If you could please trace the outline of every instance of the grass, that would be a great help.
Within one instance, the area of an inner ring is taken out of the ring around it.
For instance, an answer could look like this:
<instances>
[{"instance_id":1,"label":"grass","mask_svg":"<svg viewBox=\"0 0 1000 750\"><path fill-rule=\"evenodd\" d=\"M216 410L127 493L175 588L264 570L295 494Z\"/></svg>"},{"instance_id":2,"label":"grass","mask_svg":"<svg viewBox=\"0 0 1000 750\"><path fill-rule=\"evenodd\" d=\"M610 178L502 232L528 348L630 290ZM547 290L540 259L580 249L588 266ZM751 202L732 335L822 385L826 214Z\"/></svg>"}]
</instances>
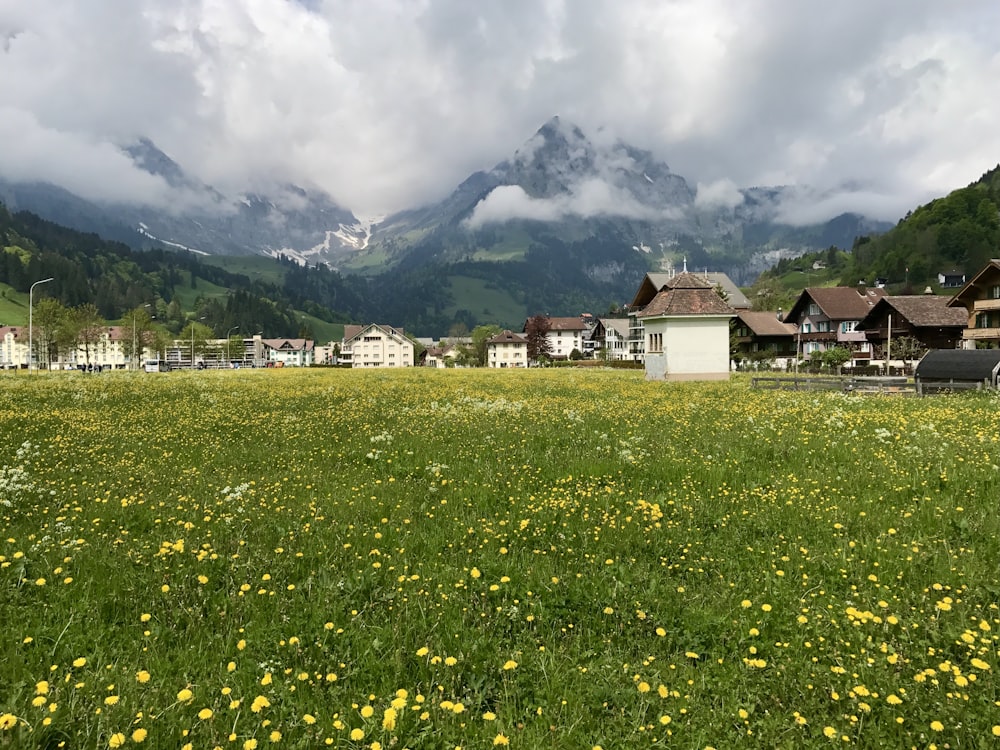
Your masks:
<instances>
[{"instance_id":1,"label":"grass","mask_svg":"<svg viewBox=\"0 0 1000 750\"><path fill-rule=\"evenodd\" d=\"M454 296L454 303L448 312L453 314L456 310L463 309L471 311L476 318L497 321L502 325L518 330L527 317L526 309L523 304L513 299L509 293L496 287L481 279L452 275L447 278Z\"/></svg>"},{"instance_id":2,"label":"grass","mask_svg":"<svg viewBox=\"0 0 1000 750\"><path fill-rule=\"evenodd\" d=\"M743 378L727 384L647 383L636 372L555 370L527 372L279 370L93 376L43 373L0 377L0 587L0 747L109 747L141 741L148 747L520 748L751 747L981 747L1000 732L997 669L1000 525L994 506L999 488L1000 413L993 394L909 399L752 391Z\"/></svg>"},{"instance_id":3,"label":"grass","mask_svg":"<svg viewBox=\"0 0 1000 750\"><path fill-rule=\"evenodd\" d=\"M16 292L13 288L6 284L0 283L0 326L13 326L28 325L28 294Z\"/></svg>"},{"instance_id":4,"label":"grass","mask_svg":"<svg viewBox=\"0 0 1000 750\"><path fill-rule=\"evenodd\" d=\"M193 289L189 282L190 272L183 272L189 279L175 288L175 297L183 310L196 310L198 298L211 299L224 299L229 293L228 289L200 278L196 280L196 285Z\"/></svg>"},{"instance_id":5,"label":"grass","mask_svg":"<svg viewBox=\"0 0 1000 750\"><path fill-rule=\"evenodd\" d=\"M243 256L207 255L200 258L201 262L223 268L230 272L244 275L252 280L281 285L284 279L284 270L279 262L274 258L259 255Z\"/></svg>"}]
</instances>

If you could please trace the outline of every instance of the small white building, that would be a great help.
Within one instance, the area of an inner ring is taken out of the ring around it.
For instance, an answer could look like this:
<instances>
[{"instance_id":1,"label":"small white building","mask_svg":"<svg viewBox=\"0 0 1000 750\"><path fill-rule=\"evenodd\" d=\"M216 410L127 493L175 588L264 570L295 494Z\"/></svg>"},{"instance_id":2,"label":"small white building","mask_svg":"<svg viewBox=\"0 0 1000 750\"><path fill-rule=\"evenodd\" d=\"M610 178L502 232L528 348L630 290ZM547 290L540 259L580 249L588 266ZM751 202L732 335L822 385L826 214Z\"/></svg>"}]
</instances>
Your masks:
<instances>
[{"instance_id":1,"label":"small white building","mask_svg":"<svg viewBox=\"0 0 1000 750\"><path fill-rule=\"evenodd\" d=\"M593 338L595 354L607 361L623 361L630 360L629 349L629 337L630 327L628 318L599 318L593 332Z\"/></svg>"},{"instance_id":2,"label":"small white building","mask_svg":"<svg viewBox=\"0 0 1000 750\"><path fill-rule=\"evenodd\" d=\"M345 326L345 336L342 344L340 358L342 362L350 362L353 368L388 367L414 367L414 345L404 334L402 330L390 326L372 323L365 326L351 325Z\"/></svg>"},{"instance_id":3,"label":"small white building","mask_svg":"<svg viewBox=\"0 0 1000 750\"><path fill-rule=\"evenodd\" d=\"M265 358L267 362L282 367L310 367L314 362L314 341L302 338L288 338L284 339L262 339Z\"/></svg>"},{"instance_id":4,"label":"small white building","mask_svg":"<svg viewBox=\"0 0 1000 750\"><path fill-rule=\"evenodd\" d=\"M549 346L549 355L551 359L560 360L569 359L573 351L577 350L581 355L591 349L590 342L590 333L593 327L593 320L588 314L578 317L547 317L549 328L546 334ZM529 321L525 321L522 333L527 331Z\"/></svg>"},{"instance_id":5,"label":"small white building","mask_svg":"<svg viewBox=\"0 0 1000 750\"><path fill-rule=\"evenodd\" d=\"M508 330L504 330L487 341L487 368L524 368L528 366L528 340Z\"/></svg>"},{"instance_id":6,"label":"small white building","mask_svg":"<svg viewBox=\"0 0 1000 750\"><path fill-rule=\"evenodd\" d=\"M14 326L1 326L0 331L0 369L15 369L28 366L28 327Z\"/></svg>"},{"instance_id":7,"label":"small white building","mask_svg":"<svg viewBox=\"0 0 1000 750\"><path fill-rule=\"evenodd\" d=\"M729 344L730 320L736 314L734 309L718 294L713 285L698 275L685 272L672 277L638 315L645 333L645 364L646 378L652 380L724 380L729 378L730 368Z\"/></svg>"}]
</instances>

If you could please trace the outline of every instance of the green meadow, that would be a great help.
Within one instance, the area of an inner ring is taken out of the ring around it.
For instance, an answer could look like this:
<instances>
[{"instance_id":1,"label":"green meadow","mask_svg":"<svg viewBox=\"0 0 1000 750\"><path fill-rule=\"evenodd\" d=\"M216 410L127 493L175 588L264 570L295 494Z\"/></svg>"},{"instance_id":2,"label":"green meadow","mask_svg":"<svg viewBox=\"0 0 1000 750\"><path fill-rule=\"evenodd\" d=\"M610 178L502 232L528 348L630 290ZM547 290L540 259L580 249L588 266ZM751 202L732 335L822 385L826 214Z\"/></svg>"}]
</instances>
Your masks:
<instances>
[{"instance_id":1,"label":"green meadow","mask_svg":"<svg viewBox=\"0 0 1000 750\"><path fill-rule=\"evenodd\" d=\"M1000 401L992 394L905 398L753 391L746 380L710 384L647 383L634 370L281 371L1 375L0 389L0 748L234 748L631 748L836 747L963 748L1000 746L998 634L1000 630Z\"/></svg>"}]
</instances>

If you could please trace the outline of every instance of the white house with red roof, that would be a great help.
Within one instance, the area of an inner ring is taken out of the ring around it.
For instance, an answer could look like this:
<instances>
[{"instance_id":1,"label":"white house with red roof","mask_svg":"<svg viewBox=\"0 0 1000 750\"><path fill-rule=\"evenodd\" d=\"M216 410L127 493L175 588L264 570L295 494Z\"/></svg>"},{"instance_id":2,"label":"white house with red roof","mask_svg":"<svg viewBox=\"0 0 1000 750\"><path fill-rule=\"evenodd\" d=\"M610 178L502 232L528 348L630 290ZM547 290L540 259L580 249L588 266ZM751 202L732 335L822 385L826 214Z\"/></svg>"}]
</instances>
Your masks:
<instances>
[{"instance_id":1,"label":"white house with red roof","mask_svg":"<svg viewBox=\"0 0 1000 750\"><path fill-rule=\"evenodd\" d=\"M642 323L644 334L646 378L650 380L727 380L730 372L729 341L730 321L737 313L716 290L713 284L696 274L685 272L670 278L637 316Z\"/></svg>"}]
</instances>

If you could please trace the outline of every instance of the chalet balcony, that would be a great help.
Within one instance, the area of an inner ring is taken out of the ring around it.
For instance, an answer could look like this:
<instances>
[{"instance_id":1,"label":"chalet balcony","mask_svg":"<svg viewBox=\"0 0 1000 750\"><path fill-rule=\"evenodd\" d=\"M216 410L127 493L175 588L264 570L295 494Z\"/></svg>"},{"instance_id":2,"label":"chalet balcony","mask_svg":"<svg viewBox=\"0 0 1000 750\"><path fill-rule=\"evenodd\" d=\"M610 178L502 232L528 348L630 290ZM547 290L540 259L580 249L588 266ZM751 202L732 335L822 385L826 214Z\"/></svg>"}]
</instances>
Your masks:
<instances>
[{"instance_id":1,"label":"chalet balcony","mask_svg":"<svg viewBox=\"0 0 1000 750\"><path fill-rule=\"evenodd\" d=\"M803 342L816 341L827 341L832 342L837 340L837 335L836 331L825 331L821 332L802 332L795 335Z\"/></svg>"},{"instance_id":2,"label":"chalet balcony","mask_svg":"<svg viewBox=\"0 0 1000 750\"><path fill-rule=\"evenodd\" d=\"M1000 310L1000 299L981 299L979 300L975 300L973 304L973 311L978 312Z\"/></svg>"},{"instance_id":3,"label":"chalet balcony","mask_svg":"<svg viewBox=\"0 0 1000 750\"><path fill-rule=\"evenodd\" d=\"M995 340L1000 339L1000 328L971 328L963 330L963 339L968 340Z\"/></svg>"}]
</instances>

